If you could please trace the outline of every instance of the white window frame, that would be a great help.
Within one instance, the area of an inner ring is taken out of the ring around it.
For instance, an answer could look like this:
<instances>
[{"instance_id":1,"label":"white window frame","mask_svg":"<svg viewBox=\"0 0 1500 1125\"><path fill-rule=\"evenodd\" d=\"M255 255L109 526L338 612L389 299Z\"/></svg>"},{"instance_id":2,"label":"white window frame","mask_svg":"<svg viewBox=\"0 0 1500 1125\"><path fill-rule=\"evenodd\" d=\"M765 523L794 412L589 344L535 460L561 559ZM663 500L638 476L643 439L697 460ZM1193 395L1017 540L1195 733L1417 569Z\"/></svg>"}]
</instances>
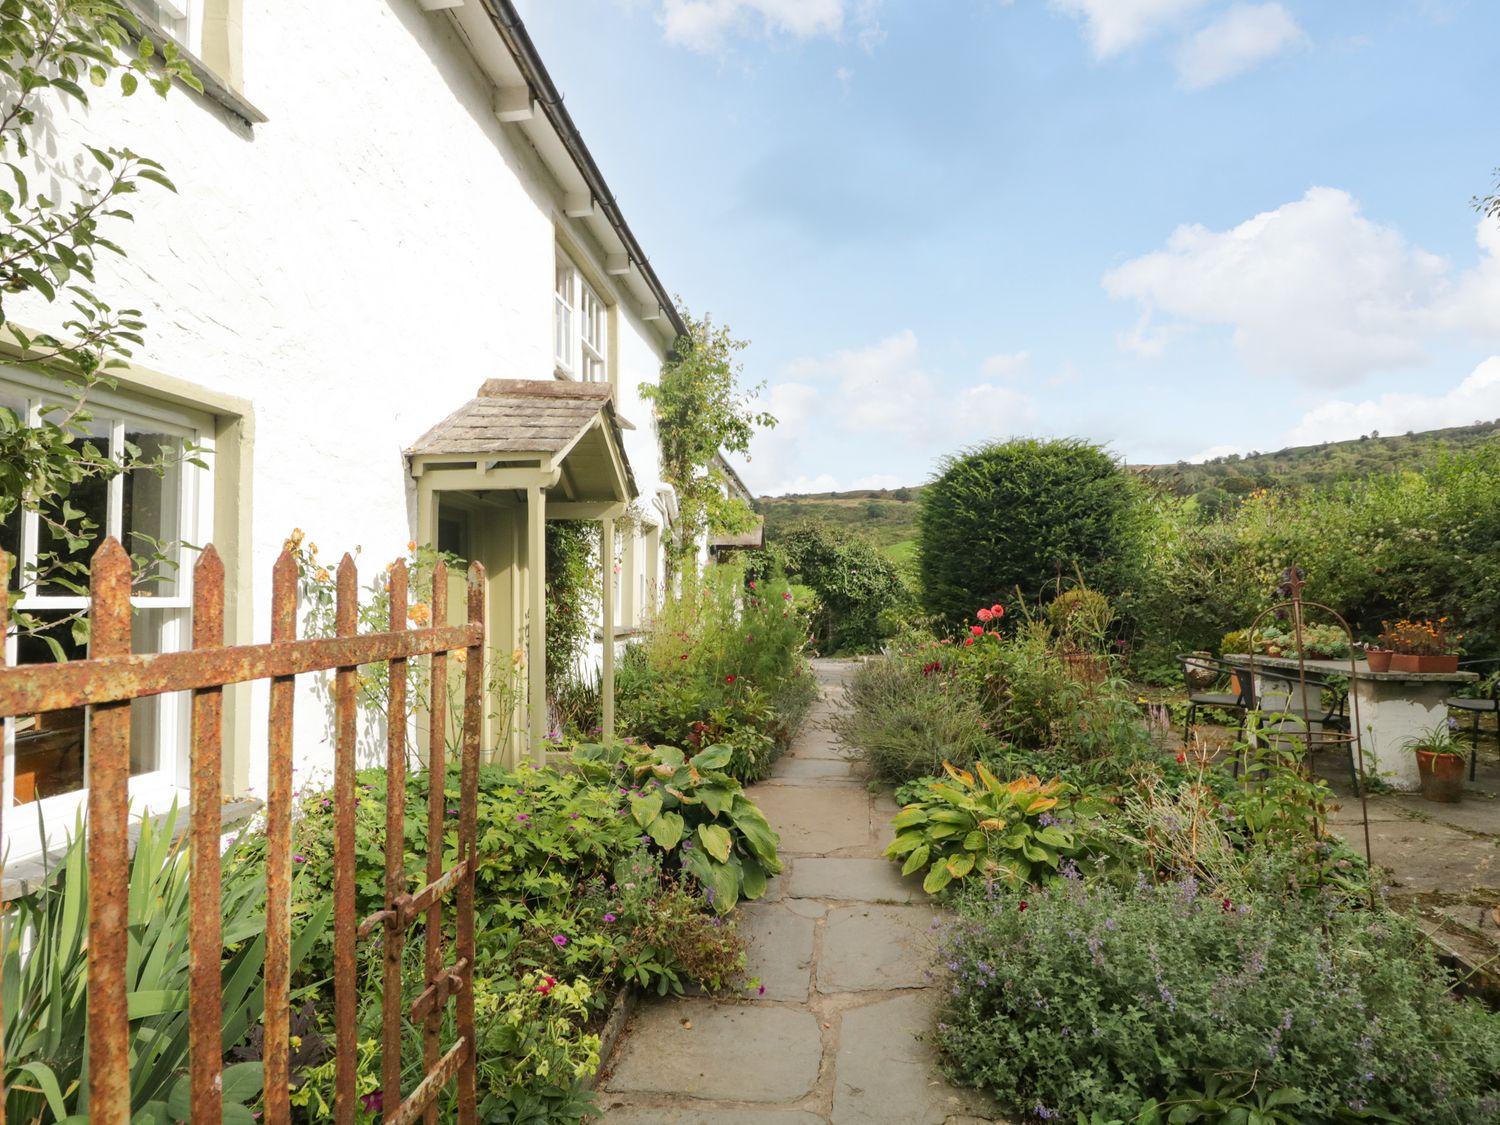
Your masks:
<instances>
[{"instance_id":1,"label":"white window frame","mask_svg":"<svg viewBox=\"0 0 1500 1125\"><path fill-rule=\"evenodd\" d=\"M137 6L181 47L196 57L201 57L202 53L205 7L205 0L137 0Z\"/></svg>"},{"instance_id":2,"label":"white window frame","mask_svg":"<svg viewBox=\"0 0 1500 1125\"><path fill-rule=\"evenodd\" d=\"M110 449L116 457L123 453L125 429L149 426L156 432L178 436L197 447L209 469L182 462L173 593L163 596L132 594L131 607L163 614L157 626L160 651L178 651L189 647L191 636L192 578L192 545L202 545L213 526L213 459L215 424L210 414L98 387L87 399L96 426L106 421L110 428ZM72 832L88 796L87 780L80 789L15 806L16 735L14 718L3 720L3 770L0 774L0 805L4 810L4 838L0 845L8 850L11 862L34 856ZM167 809L173 802L188 807L190 766L190 696L185 692L161 696L156 769L130 776L128 785L132 815ZM39 424L41 406L59 401L56 379L21 369L0 367L0 388L27 399L30 425ZM88 607L87 597L24 592L16 607L22 611L67 610ZM124 473L108 482L108 524L99 533L123 537ZM38 516L22 513L21 540L23 559L35 557L40 531ZM13 630L4 637L6 663L14 664L18 655L18 640ZM85 768L86 772L88 724L85 720Z\"/></svg>"},{"instance_id":3,"label":"white window frame","mask_svg":"<svg viewBox=\"0 0 1500 1125\"><path fill-rule=\"evenodd\" d=\"M554 356L557 373L562 377L585 382L608 383L612 380L609 364L609 334L610 306L569 259L559 254L556 264L554 291Z\"/></svg>"}]
</instances>

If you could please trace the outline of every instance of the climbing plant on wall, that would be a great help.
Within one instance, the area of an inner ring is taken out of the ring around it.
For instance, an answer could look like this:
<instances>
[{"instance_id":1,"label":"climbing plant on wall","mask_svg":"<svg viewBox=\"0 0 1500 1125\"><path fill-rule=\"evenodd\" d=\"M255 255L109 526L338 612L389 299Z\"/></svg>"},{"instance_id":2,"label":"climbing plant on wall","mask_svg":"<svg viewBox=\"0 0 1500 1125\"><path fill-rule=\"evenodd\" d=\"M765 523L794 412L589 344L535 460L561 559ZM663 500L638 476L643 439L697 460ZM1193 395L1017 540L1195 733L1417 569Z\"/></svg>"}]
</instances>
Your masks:
<instances>
[{"instance_id":1,"label":"climbing plant on wall","mask_svg":"<svg viewBox=\"0 0 1500 1125\"><path fill-rule=\"evenodd\" d=\"M739 384L743 373L737 355L749 342L735 339L727 327L714 324L707 314L699 320L685 314L689 332L678 338L656 384L642 384L641 392L654 406L662 457L662 474L677 492L681 520L669 559L674 567L691 554L705 531L732 533L752 528L755 516L744 502L727 496L725 473L719 465L720 453L747 454L755 429L775 426L776 418L752 405L765 384L746 388Z\"/></svg>"},{"instance_id":2,"label":"climbing plant on wall","mask_svg":"<svg viewBox=\"0 0 1500 1125\"><path fill-rule=\"evenodd\" d=\"M546 671L549 695L567 678L584 650L595 622L602 573L599 526L592 521L548 521L546 535Z\"/></svg>"},{"instance_id":3,"label":"climbing plant on wall","mask_svg":"<svg viewBox=\"0 0 1500 1125\"><path fill-rule=\"evenodd\" d=\"M175 80L202 89L170 41L159 47L143 36L134 14L119 0L5 0L0 5L0 247L0 327L7 331L24 363L56 376L55 393L34 419L0 404L0 526L13 529L21 511L35 513L40 530L38 550L12 584L23 589L44 583L74 594L86 591L88 555L101 529L70 500L84 484L136 470L164 472L170 460L195 456L191 449L155 456L133 447L106 453L87 437L90 393L112 384L146 328L138 309L113 307L96 295L101 259L124 254L115 231L132 219L125 200L147 182L175 191L158 163L126 148L58 145L66 138L50 130L46 146L34 145L37 121L69 103L89 105L88 86L99 90L115 83L121 95L132 96L144 81L164 97ZM141 570L165 558L164 544L132 543ZM53 331L29 331L10 319L18 306L25 318L54 322ZM70 620L75 642L86 640L88 623L81 612ZM23 632L43 628L32 615L18 612L13 620ZM47 193L32 192L31 178L45 176ZM55 636L42 636L60 658L62 651Z\"/></svg>"}]
</instances>

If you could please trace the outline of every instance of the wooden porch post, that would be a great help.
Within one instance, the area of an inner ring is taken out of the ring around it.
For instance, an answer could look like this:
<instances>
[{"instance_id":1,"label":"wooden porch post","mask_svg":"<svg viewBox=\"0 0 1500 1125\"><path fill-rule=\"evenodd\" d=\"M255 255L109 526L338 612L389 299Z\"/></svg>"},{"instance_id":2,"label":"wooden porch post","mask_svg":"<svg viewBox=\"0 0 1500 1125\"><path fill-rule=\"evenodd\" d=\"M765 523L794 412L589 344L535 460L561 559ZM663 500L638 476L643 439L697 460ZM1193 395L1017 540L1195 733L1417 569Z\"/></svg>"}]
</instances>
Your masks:
<instances>
[{"instance_id":1,"label":"wooden porch post","mask_svg":"<svg viewBox=\"0 0 1500 1125\"><path fill-rule=\"evenodd\" d=\"M545 761L547 725L546 672L546 609L545 605L546 573L545 541L546 529L546 491L537 484L527 487L527 550L529 619L530 623L528 651L529 707L529 741L532 760L539 765Z\"/></svg>"},{"instance_id":2,"label":"wooden porch post","mask_svg":"<svg viewBox=\"0 0 1500 1125\"><path fill-rule=\"evenodd\" d=\"M615 647L614 576L613 572L615 525L613 517L606 517L601 520L600 546L602 581L602 623L603 645L602 655L601 716L602 735L605 740L613 737L615 716L614 679Z\"/></svg>"}]
</instances>

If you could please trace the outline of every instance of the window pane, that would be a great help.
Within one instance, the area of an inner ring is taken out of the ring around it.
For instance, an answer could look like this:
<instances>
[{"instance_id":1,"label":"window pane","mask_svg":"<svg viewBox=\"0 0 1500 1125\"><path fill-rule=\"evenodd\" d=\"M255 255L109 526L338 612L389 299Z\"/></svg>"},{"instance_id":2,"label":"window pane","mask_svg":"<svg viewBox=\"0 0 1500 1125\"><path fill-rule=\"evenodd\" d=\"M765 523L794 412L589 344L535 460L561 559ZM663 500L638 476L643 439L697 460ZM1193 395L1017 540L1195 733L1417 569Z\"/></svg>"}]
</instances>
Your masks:
<instances>
[{"instance_id":1,"label":"window pane","mask_svg":"<svg viewBox=\"0 0 1500 1125\"><path fill-rule=\"evenodd\" d=\"M0 515L0 550L4 550L12 560L9 581L9 589L14 590L19 588L21 568L16 562L20 552L22 513L18 507L8 515ZM0 430L11 432L27 423L28 415L26 399L5 387L0 387Z\"/></svg>"},{"instance_id":2,"label":"window pane","mask_svg":"<svg viewBox=\"0 0 1500 1125\"><path fill-rule=\"evenodd\" d=\"M176 543L181 539L182 483L182 441L177 436L127 430L125 442L139 450L138 457L143 466L126 474L124 481L122 523L125 546L131 555L148 561L138 570L134 591L139 596L171 596L178 591L176 561L181 556Z\"/></svg>"},{"instance_id":3,"label":"window pane","mask_svg":"<svg viewBox=\"0 0 1500 1125\"><path fill-rule=\"evenodd\" d=\"M39 522L38 545L41 594L66 596L85 593L88 583L86 567L108 530L108 502L109 482L103 474L93 473L74 486L64 500L70 508L83 514L67 521L67 526L84 542L80 545L71 544L45 517L62 521L63 509L60 504L49 508ZM112 456L111 442L107 436L90 435L86 440L104 459Z\"/></svg>"},{"instance_id":4,"label":"window pane","mask_svg":"<svg viewBox=\"0 0 1500 1125\"><path fill-rule=\"evenodd\" d=\"M24 804L79 789L84 785L84 752L85 708L79 707L36 715L17 717L15 721L15 804ZM35 630L17 636L18 663L53 663L57 655L44 638L53 639L69 661L86 656L86 648L73 640L72 629L73 614L69 611L47 611L33 614L38 623Z\"/></svg>"}]
</instances>

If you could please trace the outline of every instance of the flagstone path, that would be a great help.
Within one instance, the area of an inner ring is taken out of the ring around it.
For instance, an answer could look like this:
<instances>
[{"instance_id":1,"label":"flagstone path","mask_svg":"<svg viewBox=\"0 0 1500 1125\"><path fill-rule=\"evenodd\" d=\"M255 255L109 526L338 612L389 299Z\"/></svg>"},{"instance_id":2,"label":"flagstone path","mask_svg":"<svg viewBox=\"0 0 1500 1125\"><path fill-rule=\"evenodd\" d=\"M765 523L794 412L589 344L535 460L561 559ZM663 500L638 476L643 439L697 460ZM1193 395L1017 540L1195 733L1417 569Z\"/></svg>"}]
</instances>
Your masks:
<instances>
[{"instance_id":1,"label":"flagstone path","mask_svg":"<svg viewBox=\"0 0 1500 1125\"><path fill-rule=\"evenodd\" d=\"M980 1096L951 1087L939 1074L932 1047L914 1036L930 1027L939 992L933 974L936 912L915 879L905 880L881 854L896 807L888 796L872 796L824 726L853 663L814 661L823 695L792 749L751 793L779 833L787 870L772 881L763 899L735 910L749 947L750 972L764 985L764 996L742 1001L695 997L641 1002L606 1067L598 1090L607 1125L855 1125L971 1125L992 1120Z\"/></svg>"}]
</instances>

